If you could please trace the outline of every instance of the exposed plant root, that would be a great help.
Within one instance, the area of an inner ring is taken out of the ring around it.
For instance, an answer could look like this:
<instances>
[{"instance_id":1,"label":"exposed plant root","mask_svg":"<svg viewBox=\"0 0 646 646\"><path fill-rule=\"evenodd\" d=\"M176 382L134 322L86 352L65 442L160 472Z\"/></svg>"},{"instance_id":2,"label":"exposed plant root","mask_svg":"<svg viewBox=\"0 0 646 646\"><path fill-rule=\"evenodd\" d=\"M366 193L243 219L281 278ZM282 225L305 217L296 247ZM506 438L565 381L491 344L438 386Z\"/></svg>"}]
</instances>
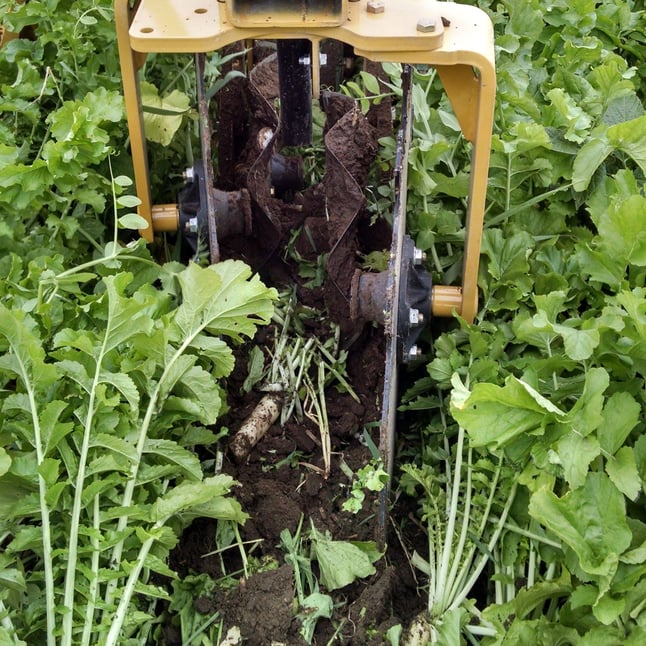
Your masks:
<instances>
[{"instance_id":1,"label":"exposed plant root","mask_svg":"<svg viewBox=\"0 0 646 646\"><path fill-rule=\"evenodd\" d=\"M282 405L282 394L278 393L269 393L264 395L252 412L245 420L240 428L230 441L229 448L235 459L239 461L243 460L266 433L271 426L278 418Z\"/></svg>"}]
</instances>

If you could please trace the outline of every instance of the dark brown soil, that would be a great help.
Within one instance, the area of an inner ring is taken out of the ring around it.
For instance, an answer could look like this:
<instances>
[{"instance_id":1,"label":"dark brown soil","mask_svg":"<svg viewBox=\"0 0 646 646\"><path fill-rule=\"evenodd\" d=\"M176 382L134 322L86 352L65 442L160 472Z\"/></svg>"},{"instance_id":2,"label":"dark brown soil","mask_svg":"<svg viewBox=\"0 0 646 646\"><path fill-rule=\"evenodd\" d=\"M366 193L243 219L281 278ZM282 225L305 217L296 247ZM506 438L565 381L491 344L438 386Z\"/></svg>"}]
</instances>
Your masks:
<instances>
[{"instance_id":1,"label":"dark brown soil","mask_svg":"<svg viewBox=\"0 0 646 646\"><path fill-rule=\"evenodd\" d=\"M226 627L239 626L245 645L302 644L293 570L280 546L284 529L294 535L302 521L302 533L309 531L310 523L336 540L374 540L376 535L376 499L368 497L361 512L355 515L341 509L352 484L342 463L354 472L370 461L371 453L361 441L361 434L379 421L384 369L384 329L364 322L350 320L347 300L352 273L357 265L358 252L389 248L388 229L382 222L372 227L364 210L362 193L377 147L376 138L384 133L383 122L376 128L356 110L341 107L342 100L333 103L326 142L328 171L322 183L304 188L285 202L265 190L256 157L262 153L238 142L241 131L225 121L218 126L228 137L224 145L226 164L236 164L235 178L254 175L248 184L256 222L271 231L271 242L264 246L257 238L252 256L249 240L224 241L223 253L241 257L255 265L267 282L276 285L297 284L299 301L340 322L347 351L347 374L360 402L331 386L325 393L333 451L329 477L322 477L323 462L317 426L307 418L290 420L282 427L276 423L240 464L227 455L222 470L234 476L239 485L235 495L250 517L240 532L244 541L259 541L252 556L276 567L241 579L235 589L218 589L211 597L195 599L196 609L207 616L217 611L225 618ZM376 563L377 573L334 593L335 611L332 619L319 619L312 644L382 644L388 627L398 623L405 624L424 607L415 576L398 534L391 533L386 554ZM241 567L236 548L219 555L204 556L216 549L216 524L204 518L191 524L171 556L171 565L182 577L192 573L207 573L217 580ZM234 433L261 397L260 392L243 393L249 346L237 349L237 366L226 384L229 410L220 423ZM284 244L296 226L307 227L310 233L299 237L295 246L303 258L314 261L322 253L330 254L335 266L328 266L328 281L320 287L305 287L295 264L284 256ZM235 115L235 101L254 106L258 98L248 97L239 81L226 96L227 115ZM253 108L249 120L249 142L267 121L266 105L261 109ZM268 74L261 93L266 100L275 92L275 78ZM253 343L262 345L271 339L272 329L261 331ZM220 172L229 189L235 174ZM166 632L166 644L178 644L171 630ZM308 333L320 334L330 326L315 326Z\"/></svg>"}]
</instances>

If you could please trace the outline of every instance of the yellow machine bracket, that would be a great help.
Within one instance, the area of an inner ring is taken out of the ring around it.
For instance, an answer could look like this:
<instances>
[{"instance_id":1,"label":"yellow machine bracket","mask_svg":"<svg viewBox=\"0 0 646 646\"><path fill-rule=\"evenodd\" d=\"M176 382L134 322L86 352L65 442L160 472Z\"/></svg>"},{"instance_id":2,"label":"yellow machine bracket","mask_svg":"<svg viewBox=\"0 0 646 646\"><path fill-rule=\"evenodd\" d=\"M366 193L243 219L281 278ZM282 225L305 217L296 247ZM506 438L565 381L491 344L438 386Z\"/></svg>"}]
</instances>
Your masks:
<instances>
[{"instance_id":1,"label":"yellow machine bracket","mask_svg":"<svg viewBox=\"0 0 646 646\"><path fill-rule=\"evenodd\" d=\"M139 86L138 71L148 53L204 53L214 51L238 41L260 39L309 39L313 44L313 87L317 90L319 76L317 51L322 40L333 39L351 45L357 54L373 61L429 65L437 69L464 135L473 145L462 286L433 286L433 316L450 316L455 311L468 321L473 321L477 311L477 279L487 184L495 94L495 71L492 24L486 14L475 7L433 0L327 0L298 3L275 0L141 0L131 8L131 0L115 0L114 7L125 100L137 191L141 204L138 211L150 225L140 233L151 242L155 232L172 230L177 227L177 206L152 204Z\"/></svg>"}]
</instances>

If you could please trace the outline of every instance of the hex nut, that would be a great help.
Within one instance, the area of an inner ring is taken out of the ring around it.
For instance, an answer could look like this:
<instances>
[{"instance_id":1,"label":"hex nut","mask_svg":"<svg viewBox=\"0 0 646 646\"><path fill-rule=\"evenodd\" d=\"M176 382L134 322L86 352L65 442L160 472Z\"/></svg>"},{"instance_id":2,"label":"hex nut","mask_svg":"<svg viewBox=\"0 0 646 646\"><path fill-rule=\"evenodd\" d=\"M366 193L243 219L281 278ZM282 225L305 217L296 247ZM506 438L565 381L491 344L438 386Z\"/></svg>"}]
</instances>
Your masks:
<instances>
[{"instance_id":1,"label":"hex nut","mask_svg":"<svg viewBox=\"0 0 646 646\"><path fill-rule=\"evenodd\" d=\"M382 0L368 0L367 5L367 13L378 14L385 12L385 2Z\"/></svg>"},{"instance_id":2,"label":"hex nut","mask_svg":"<svg viewBox=\"0 0 646 646\"><path fill-rule=\"evenodd\" d=\"M433 33L436 29L436 19L428 17L426 18L420 18L417 23L417 31L423 33Z\"/></svg>"}]
</instances>

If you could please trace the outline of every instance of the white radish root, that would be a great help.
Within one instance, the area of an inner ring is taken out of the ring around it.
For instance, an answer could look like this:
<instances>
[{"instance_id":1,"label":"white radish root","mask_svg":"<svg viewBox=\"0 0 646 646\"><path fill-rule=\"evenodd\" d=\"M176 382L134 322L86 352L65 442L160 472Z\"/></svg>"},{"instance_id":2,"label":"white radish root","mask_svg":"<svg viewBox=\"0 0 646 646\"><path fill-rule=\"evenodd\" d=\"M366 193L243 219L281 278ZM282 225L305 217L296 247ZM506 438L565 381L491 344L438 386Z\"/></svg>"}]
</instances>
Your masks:
<instances>
[{"instance_id":1,"label":"white radish root","mask_svg":"<svg viewBox=\"0 0 646 646\"><path fill-rule=\"evenodd\" d=\"M252 448L256 445L279 416L282 405L282 397L280 393L269 393L264 395L252 412L245 420L240 428L230 441L229 448L235 459L239 461L244 459L248 454Z\"/></svg>"}]
</instances>

